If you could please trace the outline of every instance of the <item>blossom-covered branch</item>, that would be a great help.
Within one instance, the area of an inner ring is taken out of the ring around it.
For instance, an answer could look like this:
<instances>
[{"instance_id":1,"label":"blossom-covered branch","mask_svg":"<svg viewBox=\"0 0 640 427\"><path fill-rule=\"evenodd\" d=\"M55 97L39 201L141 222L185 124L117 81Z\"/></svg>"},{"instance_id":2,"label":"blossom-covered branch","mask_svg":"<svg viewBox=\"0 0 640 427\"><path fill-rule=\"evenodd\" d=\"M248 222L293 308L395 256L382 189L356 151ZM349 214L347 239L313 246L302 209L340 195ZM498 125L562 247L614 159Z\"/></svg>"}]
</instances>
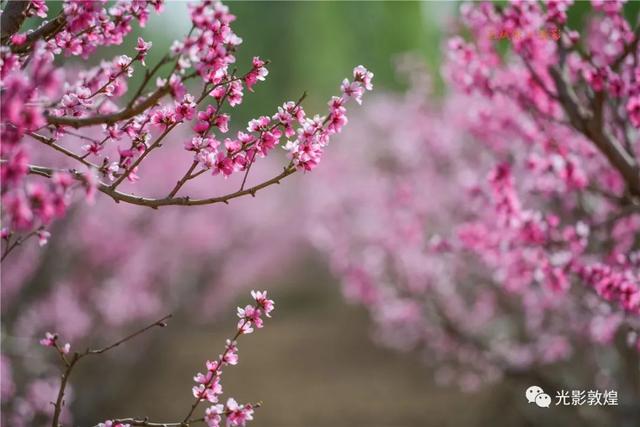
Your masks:
<instances>
[{"instance_id":1,"label":"blossom-covered branch","mask_svg":"<svg viewBox=\"0 0 640 427\"><path fill-rule=\"evenodd\" d=\"M332 135L339 133L346 122L346 104L351 98L360 103L364 92L372 89L372 73L360 66L353 70L353 80L343 80L340 97L331 98L327 115L308 117L300 102L285 102L273 115L256 118L234 136L221 137L229 132L231 115L224 111L242 104L245 94L268 75L267 62L256 56L246 71L239 75L234 67L236 50L242 41L232 30L231 25L235 18L221 2L206 0L190 6L191 31L182 39L175 41L170 50L156 65L146 70L143 80L127 102L129 80L137 67L143 67L152 43L139 38L131 56L121 55L96 67L66 74L53 60L60 55L88 58L101 46L120 45L130 32L135 21L144 27L152 10L162 12L161 0L135 2L119 1L109 9L101 2L65 1L61 14L33 31L19 32L23 20L31 16L47 17L48 7L44 1L6 2L3 22L16 15L3 37L3 46L0 50L1 105L3 233L6 254L34 230L44 230L55 219L64 215L74 189L83 189L90 201L96 189L117 201L156 208L169 205L188 206L218 203L251 194L276 183L298 170L310 171L317 165ZM154 160L151 154L162 147L180 127L190 127L189 136L182 135L185 149L193 153L193 160L165 197L155 198L117 190L120 185L131 185L145 175L145 165ZM187 183L206 173L228 177L242 174L242 182L238 191L206 197L180 195ZM290 160L274 178L245 187L253 164L271 153L276 146L281 146L290 154ZM54 150L65 156L72 166L58 167L33 164L30 159L41 150ZM191 81L201 85L198 94L189 93L187 85Z\"/></svg>"},{"instance_id":2,"label":"blossom-covered branch","mask_svg":"<svg viewBox=\"0 0 640 427\"><path fill-rule=\"evenodd\" d=\"M152 427L161 426L175 426L186 427L200 423L206 423L208 427L219 427L222 419L226 419L226 426L243 427L253 419L254 409L260 407L262 403L250 404L238 404L234 398L228 398L225 404L218 403L223 392L221 381L223 367L238 364L238 355L237 340L240 336L252 333L255 328L261 328L265 325L263 316L271 317L271 313L274 309L274 302L267 298L267 291L252 291L253 304L244 308L238 307L237 311L239 319L236 333L231 339L227 339L224 351L213 361L206 361L206 372L197 374L193 379L197 384L192 391L195 399L183 420L179 422L161 423L153 422L148 419L126 418L113 419L97 425L97 427L119 427L142 426ZM199 418L191 418L200 404L205 402L210 405L204 412L204 416ZM114 348L117 344L107 347L107 349Z\"/></svg>"},{"instance_id":3,"label":"blossom-covered branch","mask_svg":"<svg viewBox=\"0 0 640 427\"><path fill-rule=\"evenodd\" d=\"M469 43L458 37L450 40L447 73L456 86L470 94L492 100L496 105L505 95L514 97L515 107L533 119L527 138L531 141L545 144L543 155L527 159L532 172L562 173L567 190L609 194L617 203L610 207L614 219L618 211L627 212L619 220L629 221L640 209L640 176L638 136L640 125L640 83L638 37L640 33L640 22L634 31L622 12L623 2L604 2L593 1L594 12L586 34L582 35L567 26L567 9L571 2L547 2L544 7L537 4L513 4L503 9L491 6L464 9L463 16L475 39ZM617 302L626 310L635 314L640 313L640 285L637 278L635 254L622 250L609 257L610 263L603 260L571 260L553 273L562 287L567 273L577 274L604 298ZM512 41L513 56L499 57L496 44L487 39L491 32L512 31L517 28L526 35ZM562 35L556 40L537 36L539 29L554 29ZM599 214L594 206L585 210L582 221L590 226L597 225L589 218ZM498 181L511 180L511 166L506 165ZM546 227L557 227L556 222L564 217L546 221ZM587 236L590 232L583 227L576 232ZM496 191L501 192L513 186L509 184ZM598 166L588 164L598 160Z\"/></svg>"}]
</instances>

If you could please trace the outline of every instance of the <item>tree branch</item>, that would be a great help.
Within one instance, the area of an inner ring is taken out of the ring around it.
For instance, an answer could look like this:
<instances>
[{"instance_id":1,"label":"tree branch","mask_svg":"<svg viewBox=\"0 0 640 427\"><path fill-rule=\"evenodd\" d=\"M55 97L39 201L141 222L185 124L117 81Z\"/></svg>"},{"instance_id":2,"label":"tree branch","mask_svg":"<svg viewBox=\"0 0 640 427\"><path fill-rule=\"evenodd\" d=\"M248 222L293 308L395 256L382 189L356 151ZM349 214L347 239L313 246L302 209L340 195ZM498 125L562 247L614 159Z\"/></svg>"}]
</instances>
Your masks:
<instances>
[{"instance_id":1,"label":"tree branch","mask_svg":"<svg viewBox=\"0 0 640 427\"><path fill-rule=\"evenodd\" d=\"M30 1L10 0L4 9L3 9L0 21L0 36L4 45L12 35L18 32L22 24L26 18L26 12L30 5Z\"/></svg>"},{"instance_id":2,"label":"tree branch","mask_svg":"<svg viewBox=\"0 0 640 427\"><path fill-rule=\"evenodd\" d=\"M52 420L52 427L59 427L59 420L64 404L64 397L67 383L71 374L73 369L80 358L80 356L78 353L74 353L73 357L66 367L64 372L61 377L61 382L58 393L56 401L54 405L54 412Z\"/></svg>"},{"instance_id":3,"label":"tree branch","mask_svg":"<svg viewBox=\"0 0 640 427\"><path fill-rule=\"evenodd\" d=\"M169 314L147 326L125 337L106 347L94 350L88 349L83 352L75 352L68 362L61 350L56 344L55 348L62 357L66 367L61 377L61 381L56 400L54 404L54 412L52 420L52 427L60 427L59 421L64 403L64 397L69 378L76 364L83 358L87 356L102 354L136 337L154 327L163 327L167 326L165 321L173 316ZM147 425L145 424L136 424L139 425Z\"/></svg>"},{"instance_id":4,"label":"tree branch","mask_svg":"<svg viewBox=\"0 0 640 427\"><path fill-rule=\"evenodd\" d=\"M280 174L262 183L249 188L224 195L210 198L193 199L187 196L181 197L149 198L121 192L113 189L108 185L101 183L97 185L98 190L111 197L114 201L149 207L155 209L164 206L192 206L207 205L219 203L227 203L233 199L248 195L254 196L259 191L267 187L275 184L279 184L282 179L296 172L295 166L289 164ZM73 169L64 169L58 170L46 167L34 165L29 165L29 173L38 175L49 178L56 172L66 172L71 173L76 180L86 183L86 179L83 174Z\"/></svg>"},{"instance_id":5,"label":"tree branch","mask_svg":"<svg viewBox=\"0 0 640 427\"><path fill-rule=\"evenodd\" d=\"M188 427L194 424L204 422L204 418L193 419L186 422L170 422L166 423L152 422L147 418L122 418L118 419L109 420L114 423L127 424L132 426L153 427ZM99 427L100 424L93 426L95 427Z\"/></svg>"},{"instance_id":6,"label":"tree branch","mask_svg":"<svg viewBox=\"0 0 640 427\"><path fill-rule=\"evenodd\" d=\"M640 196L640 170L637 163L631 154L627 152L619 141L605 129L602 114L602 100L601 95L596 95L593 112L586 111L581 105L576 94L571 88L563 74L557 67L550 67L549 71L555 83L560 102L568 116L573 127L592 141L609 162L622 176L630 193L636 196Z\"/></svg>"},{"instance_id":7,"label":"tree branch","mask_svg":"<svg viewBox=\"0 0 640 427\"><path fill-rule=\"evenodd\" d=\"M87 351L81 355L95 355L104 353L114 348L119 346L124 343L155 327L166 327L167 325L166 321L172 317L172 314L168 314L151 324L121 339L110 345L103 348L91 350L85 350Z\"/></svg>"},{"instance_id":8,"label":"tree branch","mask_svg":"<svg viewBox=\"0 0 640 427\"><path fill-rule=\"evenodd\" d=\"M48 39L60 31L67 24L66 17L62 11L52 20L43 25L34 31L27 34L25 44L18 46L12 46L12 53L22 54L30 52L35 42L41 39Z\"/></svg>"},{"instance_id":9,"label":"tree branch","mask_svg":"<svg viewBox=\"0 0 640 427\"><path fill-rule=\"evenodd\" d=\"M640 25L635 28L634 34L634 39L628 44L625 47L621 53L611 65L612 69L617 69L623 62L627 56L629 54L633 52L637 52L637 48L640 41Z\"/></svg>"},{"instance_id":10,"label":"tree branch","mask_svg":"<svg viewBox=\"0 0 640 427\"><path fill-rule=\"evenodd\" d=\"M38 228L23 236L19 236L15 241L11 242L7 238L7 246L5 250L0 259L0 261L4 261L7 256L15 249L27 240L33 236L36 235L40 228Z\"/></svg>"},{"instance_id":11,"label":"tree branch","mask_svg":"<svg viewBox=\"0 0 640 427\"><path fill-rule=\"evenodd\" d=\"M194 424L202 423L205 421L204 418L196 418L181 422L169 422L165 423L155 422L150 421L148 417L138 418L131 417L129 418L125 418L111 419L112 423L128 424L132 426L149 427L189 427ZM262 402L251 403L251 407L255 409L262 407ZM228 412L225 411L222 415L228 416ZM94 427L98 427L100 424L93 426Z\"/></svg>"},{"instance_id":12,"label":"tree branch","mask_svg":"<svg viewBox=\"0 0 640 427\"><path fill-rule=\"evenodd\" d=\"M128 119L140 114L157 103L160 99L170 91L170 86L167 84L157 90L143 101L129 108L126 108L116 113L92 116L83 118L65 117L52 116L47 113L46 118L48 123L54 125L71 126L75 128L79 128L101 124L113 124L119 121Z\"/></svg>"}]
</instances>

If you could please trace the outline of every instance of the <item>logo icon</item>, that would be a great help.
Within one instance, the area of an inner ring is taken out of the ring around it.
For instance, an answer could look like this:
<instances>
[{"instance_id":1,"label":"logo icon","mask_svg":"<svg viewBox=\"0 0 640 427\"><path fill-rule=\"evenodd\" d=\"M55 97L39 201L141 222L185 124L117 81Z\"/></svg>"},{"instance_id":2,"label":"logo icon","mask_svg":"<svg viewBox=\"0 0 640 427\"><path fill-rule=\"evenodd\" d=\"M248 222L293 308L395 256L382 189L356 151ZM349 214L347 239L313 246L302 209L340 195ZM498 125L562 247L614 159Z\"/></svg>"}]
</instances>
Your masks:
<instances>
[{"instance_id":1,"label":"logo icon","mask_svg":"<svg viewBox=\"0 0 640 427\"><path fill-rule=\"evenodd\" d=\"M541 387L533 385L527 388L525 395L527 399L528 403L534 403L538 406L544 408L549 408L551 402L551 398L548 394L544 393L544 391Z\"/></svg>"}]
</instances>

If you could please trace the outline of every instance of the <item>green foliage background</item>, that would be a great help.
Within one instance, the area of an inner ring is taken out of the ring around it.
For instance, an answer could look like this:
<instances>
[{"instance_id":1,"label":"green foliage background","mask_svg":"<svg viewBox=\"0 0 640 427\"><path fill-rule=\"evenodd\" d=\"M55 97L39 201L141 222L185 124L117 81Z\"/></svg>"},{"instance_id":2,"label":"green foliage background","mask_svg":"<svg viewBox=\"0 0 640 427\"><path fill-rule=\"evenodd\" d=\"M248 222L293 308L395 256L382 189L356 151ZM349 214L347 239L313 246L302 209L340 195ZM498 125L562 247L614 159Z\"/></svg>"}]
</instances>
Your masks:
<instances>
[{"instance_id":1,"label":"green foliage background","mask_svg":"<svg viewBox=\"0 0 640 427\"><path fill-rule=\"evenodd\" d=\"M394 59L398 54L413 52L423 57L434 74L438 74L441 33L436 15L444 9L456 11L453 3L387 2L276 2L250 1L245 2L226 2L238 19L233 24L234 31L244 40L237 53L237 66L240 73L249 68L252 56L257 55L271 61L267 81L256 86L254 94L248 94L247 101L233 114L236 125L260 114L271 114L276 106L285 100L297 100L305 90L309 93L305 104L313 111L322 109L330 96L337 93L339 84L344 77L349 77L354 66L362 64L374 71L376 89L399 90L404 86L395 78ZM141 33L145 39L153 40L154 46L146 63L154 64L177 36L172 24L181 25L186 18L186 2L179 2L181 7L169 3L170 19L157 26L153 20ZM105 49L114 55L132 52L135 39L131 38L128 46ZM139 76L131 80L134 87Z\"/></svg>"},{"instance_id":2,"label":"green foliage background","mask_svg":"<svg viewBox=\"0 0 640 427\"><path fill-rule=\"evenodd\" d=\"M234 112L234 126L239 126L251 118L261 114L271 114L276 106L287 100L297 100L305 90L309 96L305 102L310 111L322 111L324 104L331 95L337 93L340 81L349 75L353 66L363 64L374 72L376 90L401 90L404 84L395 77L394 60L399 54L412 52L425 60L434 79L436 94L444 91L439 71L442 55L442 43L448 34L455 32L455 19L461 1L408 2L376 1L225 1L237 18L233 25L235 31L244 41L237 53L238 72L248 70L252 56L256 55L271 61L267 81L256 86L254 94L248 94L247 101ZM159 18L154 14L145 29L134 28L134 37L127 38L124 45L104 48L88 61L94 63L122 54L134 55L135 35L141 35L154 44L146 63L151 67L162 57L174 39L179 39L189 30L187 0L168 0L165 11ZM578 1L569 11L569 27L576 29L584 28L585 18L591 7L588 1ZM625 14L630 23L637 22L640 11L640 1L630 1L624 6ZM61 1L48 2L51 16L61 9ZM142 72L136 72L130 83L131 88L136 88L142 78ZM71 58L66 63L70 68L81 59ZM501 51L508 52L508 41L502 41ZM496 4L507 4L503 0Z\"/></svg>"}]
</instances>

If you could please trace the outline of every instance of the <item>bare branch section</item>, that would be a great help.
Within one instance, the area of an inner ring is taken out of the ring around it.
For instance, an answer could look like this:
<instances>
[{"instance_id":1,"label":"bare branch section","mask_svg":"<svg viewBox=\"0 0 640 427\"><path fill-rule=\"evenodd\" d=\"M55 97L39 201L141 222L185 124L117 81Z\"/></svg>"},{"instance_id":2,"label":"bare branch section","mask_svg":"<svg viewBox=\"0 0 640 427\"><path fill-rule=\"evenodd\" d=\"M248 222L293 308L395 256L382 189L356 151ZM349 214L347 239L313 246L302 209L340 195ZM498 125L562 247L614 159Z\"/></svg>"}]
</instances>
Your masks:
<instances>
[{"instance_id":1,"label":"bare branch section","mask_svg":"<svg viewBox=\"0 0 640 427\"><path fill-rule=\"evenodd\" d=\"M87 349L83 352L75 352L69 361L60 348L56 345L55 347L62 359L65 365L65 369L61 377L61 381L56 400L54 404L54 412L52 420L52 427L60 427L59 421L64 405L64 397L69 379L74 368L81 359L88 356L102 354L134 338L155 327L163 327L167 326L166 321L173 316L170 314L159 319L139 330L119 340L112 344L100 349ZM133 424L136 425L142 425L159 426L164 424Z\"/></svg>"},{"instance_id":2,"label":"bare branch section","mask_svg":"<svg viewBox=\"0 0 640 427\"><path fill-rule=\"evenodd\" d=\"M84 353L87 355L95 355L104 353L134 338L155 327L166 327L167 325L166 321L173 316L169 314L149 325L121 339L110 345L103 348L92 350L88 350Z\"/></svg>"},{"instance_id":3,"label":"bare branch section","mask_svg":"<svg viewBox=\"0 0 640 427\"><path fill-rule=\"evenodd\" d=\"M109 195L115 202L123 202L141 206L146 206L155 209L164 206L192 206L209 205L219 203L223 203L228 204L230 200L249 195L255 196L258 191L275 184L279 184L281 180L296 172L294 165L288 165L281 173L274 177L255 186L221 196L206 198L176 197L154 198L148 198L122 192L115 190L110 186L103 183L98 184L97 189L103 193ZM29 165L29 173L49 178L55 173L64 171L41 166ZM84 175L75 170L63 170L72 174L75 179L86 184L87 179Z\"/></svg>"},{"instance_id":4,"label":"bare branch section","mask_svg":"<svg viewBox=\"0 0 640 427\"><path fill-rule=\"evenodd\" d=\"M0 258L0 261L4 261L7 256L15 249L21 245L26 241L37 234L40 229L33 230L24 236L18 236L15 240L11 240L11 236L8 238L6 247Z\"/></svg>"}]
</instances>

